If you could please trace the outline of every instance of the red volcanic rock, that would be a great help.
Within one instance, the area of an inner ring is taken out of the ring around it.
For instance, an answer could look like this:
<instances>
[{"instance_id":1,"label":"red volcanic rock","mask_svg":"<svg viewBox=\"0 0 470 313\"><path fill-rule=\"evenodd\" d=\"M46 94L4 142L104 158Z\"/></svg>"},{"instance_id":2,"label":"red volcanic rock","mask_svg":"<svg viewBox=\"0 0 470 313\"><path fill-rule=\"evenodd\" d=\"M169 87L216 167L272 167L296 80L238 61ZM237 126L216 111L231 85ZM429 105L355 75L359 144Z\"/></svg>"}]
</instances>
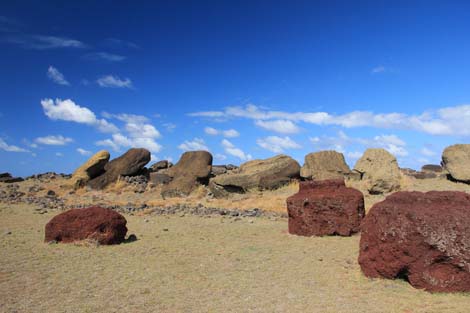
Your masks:
<instances>
[{"instance_id":1,"label":"red volcanic rock","mask_svg":"<svg viewBox=\"0 0 470 313\"><path fill-rule=\"evenodd\" d=\"M47 223L45 229L45 242L56 241L65 243L89 239L95 240L101 244L117 244L123 242L127 232L126 219L120 214L110 209L98 207L91 207L80 209L71 209L56 216Z\"/></svg>"},{"instance_id":2,"label":"red volcanic rock","mask_svg":"<svg viewBox=\"0 0 470 313\"><path fill-rule=\"evenodd\" d=\"M313 181L305 181L300 183L300 189L298 193L292 196L287 199L287 206L289 219L288 221L289 233L304 236L314 236L333 235L350 236L351 234L359 231L360 225L365 213L364 206L364 198L361 192L355 189L346 187L343 179L331 179L333 180Z\"/></svg>"},{"instance_id":3,"label":"red volcanic rock","mask_svg":"<svg viewBox=\"0 0 470 313\"><path fill-rule=\"evenodd\" d=\"M415 192L398 192L389 196L383 201L374 205L368 213L361 226L361 233L359 263L365 275L371 277L381 277L390 279L399 278L406 278L412 286L434 292L457 292L470 291L470 195L462 192L444 192L432 191L427 193Z\"/></svg>"}]
</instances>

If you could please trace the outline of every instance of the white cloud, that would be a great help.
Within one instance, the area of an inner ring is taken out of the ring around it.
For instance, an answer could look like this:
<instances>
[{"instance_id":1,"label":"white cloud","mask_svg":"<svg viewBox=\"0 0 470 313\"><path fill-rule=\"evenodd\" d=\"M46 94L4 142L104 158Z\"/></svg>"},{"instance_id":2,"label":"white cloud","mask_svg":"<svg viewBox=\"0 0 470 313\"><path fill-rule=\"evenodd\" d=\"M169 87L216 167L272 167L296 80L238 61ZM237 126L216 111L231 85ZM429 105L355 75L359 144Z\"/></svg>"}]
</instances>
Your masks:
<instances>
[{"instance_id":1,"label":"white cloud","mask_svg":"<svg viewBox=\"0 0 470 313\"><path fill-rule=\"evenodd\" d=\"M384 73L387 69L386 70L385 66L379 65L381 66L377 66L373 68L372 67L371 73L374 74Z\"/></svg>"},{"instance_id":2,"label":"white cloud","mask_svg":"<svg viewBox=\"0 0 470 313\"><path fill-rule=\"evenodd\" d=\"M35 141L36 143L46 145L65 145L69 143L73 142L73 139L68 137L65 137L61 135L53 136L55 135L48 135L50 136L40 137L36 138Z\"/></svg>"},{"instance_id":3,"label":"white cloud","mask_svg":"<svg viewBox=\"0 0 470 313\"><path fill-rule=\"evenodd\" d=\"M70 85L70 84L65 78L63 74L56 68L52 66L49 66L47 73L48 78L60 85Z\"/></svg>"},{"instance_id":4,"label":"white cloud","mask_svg":"<svg viewBox=\"0 0 470 313\"><path fill-rule=\"evenodd\" d=\"M237 106L233 107L228 107L223 111L216 111L198 112L190 113L189 116L199 117L224 118L243 118L261 121L275 120L280 119L295 122L302 122L321 126L330 125L334 125L347 128L364 127L371 127L388 129L412 130L434 135L457 135L470 136L470 105L463 105L443 108L422 113L418 115L411 115L397 112L389 113L375 113L368 111L354 111L338 115L325 112L298 112L270 111L262 109L251 104L244 107Z\"/></svg>"},{"instance_id":5,"label":"white cloud","mask_svg":"<svg viewBox=\"0 0 470 313\"><path fill-rule=\"evenodd\" d=\"M223 130L219 130L211 127L205 127L204 131L205 131L206 134L211 135L221 135L227 138L234 138L239 136L240 135L238 131L234 129Z\"/></svg>"},{"instance_id":6,"label":"white cloud","mask_svg":"<svg viewBox=\"0 0 470 313\"><path fill-rule=\"evenodd\" d=\"M223 139L221 143L224 148L224 150L226 153L236 157L243 161L249 160L253 158L252 157L250 154L246 154L240 149L234 146L231 142L226 139Z\"/></svg>"},{"instance_id":7,"label":"white cloud","mask_svg":"<svg viewBox=\"0 0 470 313\"><path fill-rule=\"evenodd\" d=\"M420 151L422 155L427 156L425 157L430 157L438 155L437 154L437 153L426 147L423 147Z\"/></svg>"},{"instance_id":8,"label":"white cloud","mask_svg":"<svg viewBox=\"0 0 470 313\"><path fill-rule=\"evenodd\" d=\"M132 89L133 87L132 81L129 78L121 79L119 77L111 75L107 75L101 77L96 81L99 86L106 88L127 88Z\"/></svg>"},{"instance_id":9,"label":"white cloud","mask_svg":"<svg viewBox=\"0 0 470 313\"><path fill-rule=\"evenodd\" d=\"M267 121L259 120L255 122L256 125L267 130L283 134L293 134L297 133L301 130L300 129L296 124L289 120L275 120Z\"/></svg>"},{"instance_id":10,"label":"white cloud","mask_svg":"<svg viewBox=\"0 0 470 313\"><path fill-rule=\"evenodd\" d=\"M123 47L127 48L140 49L140 47L136 44L132 42L114 38L108 38L105 40L105 44L112 47L119 47L117 48Z\"/></svg>"},{"instance_id":11,"label":"white cloud","mask_svg":"<svg viewBox=\"0 0 470 313\"><path fill-rule=\"evenodd\" d=\"M17 147L19 146L11 145L7 144L4 140L0 138L0 149L9 152L28 152L30 151L23 148Z\"/></svg>"},{"instance_id":12,"label":"white cloud","mask_svg":"<svg viewBox=\"0 0 470 313\"><path fill-rule=\"evenodd\" d=\"M349 152L345 155L349 158L352 159L359 159L362 155L362 153L358 151L354 151L353 152Z\"/></svg>"},{"instance_id":13,"label":"white cloud","mask_svg":"<svg viewBox=\"0 0 470 313\"><path fill-rule=\"evenodd\" d=\"M113 124L103 119L97 119L96 115L89 109L85 107L82 107L69 99L64 100L58 99L54 100L50 99L43 99L41 102L44 112L51 120L57 120L68 121L85 124L96 127L99 131L107 133L113 133L118 132L118 128Z\"/></svg>"},{"instance_id":14,"label":"white cloud","mask_svg":"<svg viewBox=\"0 0 470 313\"><path fill-rule=\"evenodd\" d=\"M77 148L76 151L83 156L88 156L92 155L92 151L86 150L82 148Z\"/></svg>"},{"instance_id":15,"label":"white cloud","mask_svg":"<svg viewBox=\"0 0 470 313\"><path fill-rule=\"evenodd\" d=\"M39 35L35 35L23 34L19 32L14 32L5 38L8 42L20 45L24 48L28 49L43 50L65 48L86 48L86 45L81 41L64 37L51 36Z\"/></svg>"},{"instance_id":16,"label":"white cloud","mask_svg":"<svg viewBox=\"0 0 470 313\"><path fill-rule=\"evenodd\" d=\"M112 135L112 139L108 139L97 141L95 144L98 146L107 146L116 151L120 151L122 147L123 148L144 148L149 150L150 152L157 153L161 151L162 146L156 142L153 138L143 137L128 137L119 133Z\"/></svg>"},{"instance_id":17,"label":"white cloud","mask_svg":"<svg viewBox=\"0 0 470 313\"><path fill-rule=\"evenodd\" d=\"M172 123L166 123L162 124L166 129L168 132L172 132L176 127L176 125Z\"/></svg>"},{"instance_id":18,"label":"white cloud","mask_svg":"<svg viewBox=\"0 0 470 313\"><path fill-rule=\"evenodd\" d=\"M161 136L160 132L152 125L150 124L128 123L125 125L125 129L129 134L132 138L160 138Z\"/></svg>"},{"instance_id":19,"label":"white cloud","mask_svg":"<svg viewBox=\"0 0 470 313\"><path fill-rule=\"evenodd\" d=\"M215 154L214 158L219 161L223 161L227 159L227 156L223 154L218 153L220 154Z\"/></svg>"},{"instance_id":20,"label":"white cloud","mask_svg":"<svg viewBox=\"0 0 470 313\"><path fill-rule=\"evenodd\" d=\"M271 151L275 153L283 153L285 149L298 149L302 147L297 143L288 137L268 136L269 137L259 139L257 140L257 144L261 147L267 150Z\"/></svg>"},{"instance_id":21,"label":"white cloud","mask_svg":"<svg viewBox=\"0 0 470 313\"><path fill-rule=\"evenodd\" d=\"M63 153L59 152L58 151L55 155L58 157L63 157L64 156Z\"/></svg>"},{"instance_id":22,"label":"white cloud","mask_svg":"<svg viewBox=\"0 0 470 313\"><path fill-rule=\"evenodd\" d=\"M91 53L84 55L84 58L90 60L99 61L101 60L109 62L120 62L125 60L126 58L125 56L104 52L93 52L95 53Z\"/></svg>"},{"instance_id":23,"label":"white cloud","mask_svg":"<svg viewBox=\"0 0 470 313\"><path fill-rule=\"evenodd\" d=\"M209 151L209 149L206 145L204 140L200 138L195 138L191 141L187 141L189 140L184 141L183 143L178 146L178 148L184 151L188 151L201 150Z\"/></svg>"}]
</instances>

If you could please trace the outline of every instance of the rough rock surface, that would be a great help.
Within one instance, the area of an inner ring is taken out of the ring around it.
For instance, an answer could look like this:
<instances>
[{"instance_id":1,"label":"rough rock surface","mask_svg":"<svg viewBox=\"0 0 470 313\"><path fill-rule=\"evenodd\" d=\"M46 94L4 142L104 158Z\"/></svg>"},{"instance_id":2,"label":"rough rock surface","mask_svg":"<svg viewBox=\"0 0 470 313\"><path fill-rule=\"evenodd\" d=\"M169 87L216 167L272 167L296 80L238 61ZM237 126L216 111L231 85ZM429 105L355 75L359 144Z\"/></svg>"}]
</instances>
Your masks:
<instances>
[{"instance_id":1,"label":"rough rock surface","mask_svg":"<svg viewBox=\"0 0 470 313\"><path fill-rule=\"evenodd\" d=\"M214 177L220 175L225 174L234 170L238 169L238 167L234 165L230 164L226 165L213 165L212 168L211 173L211 177Z\"/></svg>"},{"instance_id":2,"label":"rough rock surface","mask_svg":"<svg viewBox=\"0 0 470 313\"><path fill-rule=\"evenodd\" d=\"M150 172L150 177L149 179L152 184L157 185L167 184L171 182L172 178L168 175L163 173L152 172L151 174Z\"/></svg>"},{"instance_id":3,"label":"rough rock surface","mask_svg":"<svg viewBox=\"0 0 470 313\"><path fill-rule=\"evenodd\" d=\"M126 220L122 215L110 209L98 207L91 207L82 209L71 209L56 216L47 223L45 229L45 242L56 241L65 243L89 239L94 240L101 244L117 244L123 242L127 233Z\"/></svg>"},{"instance_id":4,"label":"rough rock surface","mask_svg":"<svg viewBox=\"0 0 470 313\"><path fill-rule=\"evenodd\" d=\"M71 182L76 188L82 187L92 179L104 173L104 169L110 158L110 154L107 150L103 150L98 152L92 156L83 164L78 168L75 171L72 175Z\"/></svg>"},{"instance_id":5,"label":"rough rock surface","mask_svg":"<svg viewBox=\"0 0 470 313\"><path fill-rule=\"evenodd\" d=\"M148 150L141 148L132 148L125 153L121 156L111 161L105 165L105 172L101 175L89 181L88 185L94 189L102 189L112 183L116 182L119 176L131 176L139 173L150 160L150 153Z\"/></svg>"},{"instance_id":6,"label":"rough rock surface","mask_svg":"<svg viewBox=\"0 0 470 313\"><path fill-rule=\"evenodd\" d=\"M184 196L188 195L200 185L207 185L211 171L213 157L208 151L190 151L183 154L177 164L176 164L164 173L173 179L162 188L162 196L167 197Z\"/></svg>"},{"instance_id":7,"label":"rough rock surface","mask_svg":"<svg viewBox=\"0 0 470 313\"><path fill-rule=\"evenodd\" d=\"M381 194L397 190L400 186L400 172L396 158L384 149L367 149L361 158L356 162L354 169L360 176L360 180L363 180L367 182L369 194Z\"/></svg>"},{"instance_id":8,"label":"rough rock surface","mask_svg":"<svg viewBox=\"0 0 470 313\"><path fill-rule=\"evenodd\" d=\"M442 165L447 171L454 180L463 182L470 183L470 144L457 144L448 147L443 151L442 158Z\"/></svg>"},{"instance_id":9,"label":"rough rock surface","mask_svg":"<svg viewBox=\"0 0 470 313\"><path fill-rule=\"evenodd\" d=\"M311 153L306 155L304 164L300 171L300 176L305 179L323 180L328 179L342 179L350 173L350 168L346 163L343 154L335 151L318 151L320 152Z\"/></svg>"},{"instance_id":10,"label":"rough rock surface","mask_svg":"<svg viewBox=\"0 0 470 313\"><path fill-rule=\"evenodd\" d=\"M388 196L385 200L374 205L368 213L361 226L361 234L359 263L365 275L371 277L381 277L390 279L399 278L405 278L415 287L437 292L451 292L470 291L470 195L462 192L440 191L432 191L427 193L415 192L398 192Z\"/></svg>"},{"instance_id":11,"label":"rough rock surface","mask_svg":"<svg viewBox=\"0 0 470 313\"><path fill-rule=\"evenodd\" d=\"M7 183L14 183L23 181L25 180L21 177L14 177L9 173L0 173L0 182Z\"/></svg>"},{"instance_id":12,"label":"rough rock surface","mask_svg":"<svg viewBox=\"0 0 470 313\"><path fill-rule=\"evenodd\" d=\"M435 172L431 171L417 171L412 169L406 168L400 168L400 172L404 175L418 179L428 179L437 178L438 176Z\"/></svg>"},{"instance_id":13,"label":"rough rock surface","mask_svg":"<svg viewBox=\"0 0 470 313\"><path fill-rule=\"evenodd\" d=\"M241 165L238 171L217 176L211 180L210 187L212 193L217 197L222 197L226 196L231 192L244 193L252 189L262 190L278 188L290 182L291 179L298 178L300 174L300 166L297 161L286 155L279 155L274 157L262 160L252 160Z\"/></svg>"},{"instance_id":14,"label":"rough rock surface","mask_svg":"<svg viewBox=\"0 0 470 313\"><path fill-rule=\"evenodd\" d=\"M424 172L442 173L443 172L443 168L439 165L433 164L426 164L421 167L421 171Z\"/></svg>"},{"instance_id":15,"label":"rough rock surface","mask_svg":"<svg viewBox=\"0 0 470 313\"><path fill-rule=\"evenodd\" d=\"M364 198L361 192L353 188L346 187L343 179L333 179L335 180L312 181L305 181L300 183L300 189L298 193L292 196L287 199L287 205L289 220L288 225L289 229L289 233L304 236L312 236L335 235L348 236L359 231L361 222L365 214L364 203Z\"/></svg>"},{"instance_id":16,"label":"rough rock surface","mask_svg":"<svg viewBox=\"0 0 470 313\"><path fill-rule=\"evenodd\" d=\"M167 160L162 160L155 163L151 166L150 165L149 171L152 172L157 172L162 170L167 169L173 166L173 165L174 164Z\"/></svg>"}]
</instances>

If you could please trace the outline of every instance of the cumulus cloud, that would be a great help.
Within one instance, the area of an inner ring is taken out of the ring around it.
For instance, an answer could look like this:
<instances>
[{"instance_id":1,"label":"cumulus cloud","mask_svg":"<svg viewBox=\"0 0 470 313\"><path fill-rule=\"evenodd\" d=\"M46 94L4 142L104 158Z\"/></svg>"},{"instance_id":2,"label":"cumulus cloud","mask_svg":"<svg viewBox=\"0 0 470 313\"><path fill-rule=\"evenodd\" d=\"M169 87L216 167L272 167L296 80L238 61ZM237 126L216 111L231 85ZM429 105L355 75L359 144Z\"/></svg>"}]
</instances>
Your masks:
<instances>
[{"instance_id":1,"label":"cumulus cloud","mask_svg":"<svg viewBox=\"0 0 470 313\"><path fill-rule=\"evenodd\" d=\"M88 156L92 155L92 151L86 150L82 148L77 148L76 151L83 156Z\"/></svg>"},{"instance_id":2,"label":"cumulus cloud","mask_svg":"<svg viewBox=\"0 0 470 313\"><path fill-rule=\"evenodd\" d=\"M100 87L109 88L127 88L132 89L133 87L132 81L128 78L122 79L116 76L111 75L107 75L101 77L97 79L97 83Z\"/></svg>"},{"instance_id":3,"label":"cumulus cloud","mask_svg":"<svg viewBox=\"0 0 470 313\"><path fill-rule=\"evenodd\" d=\"M225 153L236 157L243 161L249 160L253 158L252 157L250 154L246 154L240 149L234 146L231 142L226 139L223 139L221 143L224 148Z\"/></svg>"},{"instance_id":4,"label":"cumulus cloud","mask_svg":"<svg viewBox=\"0 0 470 313\"><path fill-rule=\"evenodd\" d=\"M261 147L267 150L271 151L275 153L282 153L287 149L300 149L301 147L300 145L287 136L285 137L271 136L269 136L265 138L261 138L257 140L257 144Z\"/></svg>"},{"instance_id":5,"label":"cumulus cloud","mask_svg":"<svg viewBox=\"0 0 470 313\"><path fill-rule=\"evenodd\" d=\"M52 66L49 66L47 73L48 78L52 80L54 82L60 85L65 85L67 86L71 84L65 79L65 78L63 74L56 68Z\"/></svg>"},{"instance_id":6,"label":"cumulus cloud","mask_svg":"<svg viewBox=\"0 0 470 313\"><path fill-rule=\"evenodd\" d=\"M416 115L411 115L397 112L387 113L376 113L369 111L354 111L343 114L333 114L326 112L297 112L275 111L264 110L257 106L251 104L244 107L237 106L229 107L222 111L210 111L189 113L189 116L198 117L221 118L244 118L257 121L286 120L293 122L300 122L323 126L328 125L333 125L347 128L366 127L372 127L386 129L412 130L434 135L455 135L470 136L470 105L463 105L432 110Z\"/></svg>"},{"instance_id":7,"label":"cumulus cloud","mask_svg":"<svg viewBox=\"0 0 470 313\"><path fill-rule=\"evenodd\" d=\"M93 53L89 53L83 56L83 58L90 60L97 61L118 62L125 61L126 57L125 56L104 52L95 52Z\"/></svg>"},{"instance_id":8,"label":"cumulus cloud","mask_svg":"<svg viewBox=\"0 0 470 313\"><path fill-rule=\"evenodd\" d=\"M206 144L204 140L200 138L195 138L191 141L187 140L178 146L179 149L184 151L188 151L201 150L210 151Z\"/></svg>"},{"instance_id":9,"label":"cumulus cloud","mask_svg":"<svg viewBox=\"0 0 470 313\"><path fill-rule=\"evenodd\" d=\"M25 149L14 145L10 145L5 142L1 137L0 139L0 149L9 152L28 152L30 151Z\"/></svg>"},{"instance_id":10,"label":"cumulus cloud","mask_svg":"<svg viewBox=\"0 0 470 313\"><path fill-rule=\"evenodd\" d=\"M69 143L73 142L73 139L68 137L65 137L61 135L56 135L58 136L52 135L48 135L50 136L40 137L36 138L35 141L37 144L50 145L61 145L59 146L65 145Z\"/></svg>"},{"instance_id":11,"label":"cumulus cloud","mask_svg":"<svg viewBox=\"0 0 470 313\"><path fill-rule=\"evenodd\" d=\"M89 109L81 106L69 99L64 100L58 99L54 100L50 99L43 99L41 102L44 112L51 120L58 120L67 121L90 125L96 127L99 131L107 133L113 133L118 132L118 128L113 124L103 119L97 119L96 115Z\"/></svg>"},{"instance_id":12,"label":"cumulus cloud","mask_svg":"<svg viewBox=\"0 0 470 313\"><path fill-rule=\"evenodd\" d=\"M98 141L95 144L98 146L105 146L109 147L115 151L119 151L123 148L143 148L147 149L151 152L157 153L161 151L162 146L158 143L152 138L144 137L131 137L127 136L117 133L118 134L113 134L111 139L106 139Z\"/></svg>"},{"instance_id":13,"label":"cumulus cloud","mask_svg":"<svg viewBox=\"0 0 470 313\"><path fill-rule=\"evenodd\" d=\"M221 135L227 138L232 138L237 137L240 135L238 131L234 129L223 130L219 130L211 127L205 127L204 131L205 131L206 134L211 135Z\"/></svg>"},{"instance_id":14,"label":"cumulus cloud","mask_svg":"<svg viewBox=\"0 0 470 313\"><path fill-rule=\"evenodd\" d=\"M256 125L267 130L283 134L293 134L297 133L301 130L300 129L296 124L289 120L273 120L269 121L259 120L255 122L255 126Z\"/></svg>"}]
</instances>

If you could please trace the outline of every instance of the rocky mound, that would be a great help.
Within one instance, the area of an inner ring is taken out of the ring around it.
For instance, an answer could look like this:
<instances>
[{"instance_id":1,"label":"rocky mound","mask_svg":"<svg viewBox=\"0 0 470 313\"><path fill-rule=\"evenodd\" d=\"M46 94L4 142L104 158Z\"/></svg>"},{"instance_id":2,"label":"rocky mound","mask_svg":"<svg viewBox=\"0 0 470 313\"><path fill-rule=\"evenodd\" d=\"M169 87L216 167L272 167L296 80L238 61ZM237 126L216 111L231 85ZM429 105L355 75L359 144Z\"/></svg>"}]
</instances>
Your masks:
<instances>
[{"instance_id":1,"label":"rocky mound","mask_svg":"<svg viewBox=\"0 0 470 313\"><path fill-rule=\"evenodd\" d=\"M453 180L470 183L470 144L457 144L448 147L443 151L442 158L442 165L449 174Z\"/></svg>"},{"instance_id":2,"label":"rocky mound","mask_svg":"<svg viewBox=\"0 0 470 313\"><path fill-rule=\"evenodd\" d=\"M238 170L230 173L219 175L212 179L209 186L215 197L224 197L232 192L239 193L245 193L251 189L262 190L276 189L290 182L291 179L298 178L300 173L300 166L297 161L286 155L279 155L274 157L262 160L253 160L242 164Z\"/></svg>"},{"instance_id":3,"label":"rocky mound","mask_svg":"<svg viewBox=\"0 0 470 313\"><path fill-rule=\"evenodd\" d=\"M154 172L158 172L172 167L173 165L173 163L167 160L162 160L155 163L151 166L149 167L149 171L150 173Z\"/></svg>"},{"instance_id":4,"label":"rocky mound","mask_svg":"<svg viewBox=\"0 0 470 313\"><path fill-rule=\"evenodd\" d=\"M94 189L102 189L112 183L116 182L120 176L131 176L139 173L150 160L150 153L148 150L141 148L132 148L125 153L121 156L113 160L106 164L104 168L105 172L101 175L89 181L88 185Z\"/></svg>"},{"instance_id":5,"label":"rocky mound","mask_svg":"<svg viewBox=\"0 0 470 313\"><path fill-rule=\"evenodd\" d=\"M76 171L72 174L71 183L75 188L83 187L92 179L104 173L104 169L110 158L110 154L107 150L103 150L98 152L88 159L85 163L75 170Z\"/></svg>"},{"instance_id":6,"label":"rocky mound","mask_svg":"<svg viewBox=\"0 0 470 313\"><path fill-rule=\"evenodd\" d=\"M25 180L21 177L14 177L9 173L0 173L0 182L7 183L12 183L24 181Z\"/></svg>"},{"instance_id":7,"label":"rocky mound","mask_svg":"<svg viewBox=\"0 0 470 313\"><path fill-rule=\"evenodd\" d=\"M162 196L165 197L184 196L188 195L200 185L207 185L211 171L213 157L208 151L190 151L183 154L177 164L170 168L165 173L169 178L160 176L158 179L166 180L171 179L162 189ZM151 176L151 180L156 178Z\"/></svg>"},{"instance_id":8,"label":"rocky mound","mask_svg":"<svg viewBox=\"0 0 470 313\"><path fill-rule=\"evenodd\" d=\"M321 152L310 153L305 156L305 162L300 171L300 176L305 179L323 180L328 179L342 179L350 173L350 168L346 163L343 154L335 151L319 151Z\"/></svg>"},{"instance_id":9,"label":"rocky mound","mask_svg":"<svg viewBox=\"0 0 470 313\"><path fill-rule=\"evenodd\" d=\"M101 244L118 244L124 241L127 232L126 219L120 214L110 209L98 207L91 207L82 209L71 209L56 216L47 223L45 229L45 242L55 241L67 243L89 239L94 240Z\"/></svg>"},{"instance_id":10,"label":"rocky mound","mask_svg":"<svg viewBox=\"0 0 470 313\"><path fill-rule=\"evenodd\" d=\"M462 192L442 192L432 191L427 193L415 192L400 192L390 195L383 201L374 205L368 213L361 227L361 234L359 263L365 275L371 277L381 277L390 279L399 278L406 278L413 287L439 292L457 292L470 291L470 195Z\"/></svg>"},{"instance_id":11,"label":"rocky mound","mask_svg":"<svg viewBox=\"0 0 470 313\"><path fill-rule=\"evenodd\" d=\"M384 149L367 149L361 158L356 163L353 171L357 173L358 178L367 182L369 194L378 194L387 193L399 189L400 185L400 172L396 158Z\"/></svg>"},{"instance_id":12,"label":"rocky mound","mask_svg":"<svg viewBox=\"0 0 470 313\"><path fill-rule=\"evenodd\" d=\"M287 199L289 233L304 236L314 236L335 235L348 236L359 231L360 225L365 213L364 204L364 198L361 192L355 189L346 187L343 179L337 179L335 180L311 181L300 182L300 191Z\"/></svg>"}]
</instances>

